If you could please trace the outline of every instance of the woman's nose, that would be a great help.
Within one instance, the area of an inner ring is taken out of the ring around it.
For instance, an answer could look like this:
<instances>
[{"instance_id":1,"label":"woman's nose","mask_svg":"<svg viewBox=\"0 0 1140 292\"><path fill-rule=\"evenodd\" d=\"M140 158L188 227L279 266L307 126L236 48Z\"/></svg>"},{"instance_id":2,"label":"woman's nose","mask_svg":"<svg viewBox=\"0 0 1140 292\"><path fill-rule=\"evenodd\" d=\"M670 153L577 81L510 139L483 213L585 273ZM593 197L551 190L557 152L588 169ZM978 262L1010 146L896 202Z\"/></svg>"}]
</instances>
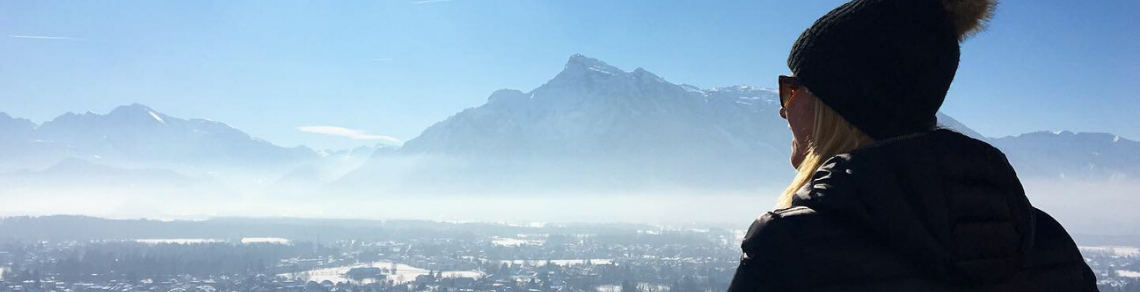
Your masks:
<instances>
[{"instance_id":1,"label":"woman's nose","mask_svg":"<svg viewBox=\"0 0 1140 292\"><path fill-rule=\"evenodd\" d=\"M779 112L780 117L784 119L787 119L787 115L786 110L785 108L780 108L778 112Z\"/></svg>"}]
</instances>

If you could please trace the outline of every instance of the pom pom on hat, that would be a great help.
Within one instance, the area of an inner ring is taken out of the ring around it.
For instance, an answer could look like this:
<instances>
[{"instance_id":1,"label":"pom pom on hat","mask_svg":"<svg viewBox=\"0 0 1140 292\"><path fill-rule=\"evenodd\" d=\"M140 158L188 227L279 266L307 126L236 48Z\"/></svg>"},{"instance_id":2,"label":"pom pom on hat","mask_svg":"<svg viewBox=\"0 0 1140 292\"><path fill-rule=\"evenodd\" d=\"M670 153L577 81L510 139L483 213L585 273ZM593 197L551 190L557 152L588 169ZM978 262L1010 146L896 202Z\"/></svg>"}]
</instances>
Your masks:
<instances>
[{"instance_id":1,"label":"pom pom on hat","mask_svg":"<svg viewBox=\"0 0 1140 292\"><path fill-rule=\"evenodd\" d=\"M947 12L950 19L953 24L958 41L960 42L984 30L989 21L992 17L996 8L997 0L940 0Z\"/></svg>"}]
</instances>

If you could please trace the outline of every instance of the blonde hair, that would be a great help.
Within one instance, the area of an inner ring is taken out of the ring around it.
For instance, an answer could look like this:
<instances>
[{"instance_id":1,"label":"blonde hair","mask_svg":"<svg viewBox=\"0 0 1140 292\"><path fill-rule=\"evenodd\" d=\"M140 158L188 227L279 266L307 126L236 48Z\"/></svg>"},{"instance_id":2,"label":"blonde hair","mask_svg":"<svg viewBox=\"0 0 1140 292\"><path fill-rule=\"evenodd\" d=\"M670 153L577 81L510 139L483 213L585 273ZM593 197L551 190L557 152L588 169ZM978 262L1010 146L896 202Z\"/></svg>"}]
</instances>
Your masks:
<instances>
[{"instance_id":1,"label":"blonde hair","mask_svg":"<svg viewBox=\"0 0 1140 292\"><path fill-rule=\"evenodd\" d=\"M791 207L793 198L798 190L810 182L814 174L825 161L836 155L849 152L863 146L873 143L873 139L852 125L830 107L809 94L815 101L814 111L815 115L811 141L808 141L808 148L805 157L797 169L797 174L792 182L777 200L776 209Z\"/></svg>"}]
</instances>

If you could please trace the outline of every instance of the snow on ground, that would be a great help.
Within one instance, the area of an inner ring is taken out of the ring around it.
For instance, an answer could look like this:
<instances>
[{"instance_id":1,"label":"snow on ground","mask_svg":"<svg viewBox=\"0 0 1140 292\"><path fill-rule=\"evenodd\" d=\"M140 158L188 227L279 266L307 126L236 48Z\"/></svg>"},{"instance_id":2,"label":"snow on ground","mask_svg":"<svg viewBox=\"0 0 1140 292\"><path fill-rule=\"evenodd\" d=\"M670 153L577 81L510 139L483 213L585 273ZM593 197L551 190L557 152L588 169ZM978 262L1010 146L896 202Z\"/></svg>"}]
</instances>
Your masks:
<instances>
[{"instance_id":1,"label":"snow on ground","mask_svg":"<svg viewBox=\"0 0 1140 292\"><path fill-rule=\"evenodd\" d=\"M1116 270L1117 275L1121 277L1134 278L1140 278L1140 272L1136 271L1126 270Z\"/></svg>"},{"instance_id":2,"label":"snow on ground","mask_svg":"<svg viewBox=\"0 0 1140 292\"><path fill-rule=\"evenodd\" d=\"M591 265L607 265L613 263L612 259L564 259L562 260L503 260L497 261L501 264L536 266L543 266L549 264L560 266L565 266L585 264L588 260Z\"/></svg>"},{"instance_id":3,"label":"snow on ground","mask_svg":"<svg viewBox=\"0 0 1140 292\"><path fill-rule=\"evenodd\" d=\"M492 244L499 246L511 246L534 245L542 245L546 242L541 239L512 238L494 237L492 240Z\"/></svg>"},{"instance_id":4,"label":"snow on ground","mask_svg":"<svg viewBox=\"0 0 1140 292\"><path fill-rule=\"evenodd\" d=\"M138 239L134 241L146 244L195 244L212 243L216 243L225 242L224 240L216 239L190 238L175 238L171 239Z\"/></svg>"},{"instance_id":5,"label":"snow on ground","mask_svg":"<svg viewBox=\"0 0 1140 292\"><path fill-rule=\"evenodd\" d=\"M157 114L153 111L148 111L149 115L157 121L161 123L165 124L165 121Z\"/></svg>"},{"instance_id":6,"label":"snow on ground","mask_svg":"<svg viewBox=\"0 0 1140 292\"><path fill-rule=\"evenodd\" d=\"M288 239L272 237L249 237L241 239L241 243L245 244L260 243L286 244L290 242Z\"/></svg>"},{"instance_id":7,"label":"snow on ground","mask_svg":"<svg viewBox=\"0 0 1140 292\"><path fill-rule=\"evenodd\" d=\"M376 261L378 262L365 263L347 266L328 268L316 269L304 272L308 277L308 281L322 282L326 280L334 283L349 282L349 279L344 275L353 268L366 267L378 267L389 268L395 266L397 272L393 275L386 275L388 280L391 280L397 284L413 281L420 275L426 275L431 271L403 264L398 264L388 261ZM477 278L483 276L483 273L476 271L441 271L441 276L447 278ZM277 275L288 278L292 275L288 273Z\"/></svg>"},{"instance_id":8,"label":"snow on ground","mask_svg":"<svg viewBox=\"0 0 1140 292\"><path fill-rule=\"evenodd\" d=\"M1086 252L1109 253L1119 257L1140 257L1140 248L1136 247L1122 246L1080 246L1079 248L1082 252Z\"/></svg>"}]
</instances>

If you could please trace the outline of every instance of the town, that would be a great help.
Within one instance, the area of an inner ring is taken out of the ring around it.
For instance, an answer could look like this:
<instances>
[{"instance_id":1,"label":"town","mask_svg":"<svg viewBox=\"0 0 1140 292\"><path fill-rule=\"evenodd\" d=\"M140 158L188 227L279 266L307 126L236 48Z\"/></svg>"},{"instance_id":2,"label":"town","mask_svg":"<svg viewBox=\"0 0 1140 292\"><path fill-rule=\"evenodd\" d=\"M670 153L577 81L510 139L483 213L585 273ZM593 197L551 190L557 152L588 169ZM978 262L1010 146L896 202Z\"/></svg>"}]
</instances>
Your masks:
<instances>
[{"instance_id":1,"label":"town","mask_svg":"<svg viewBox=\"0 0 1140 292\"><path fill-rule=\"evenodd\" d=\"M482 232L460 232L453 234L434 232L402 232L388 240L365 241L344 239L303 241L280 238L206 239L170 239L30 241L10 240L0 242L0 291L722 291L726 289L738 262L740 232L712 229L661 228L646 230L622 227L599 227L593 231L575 227L572 233L542 233L546 231L569 231L564 228L525 228L533 233L510 236L481 236Z\"/></svg>"},{"instance_id":2,"label":"town","mask_svg":"<svg viewBox=\"0 0 1140 292\"><path fill-rule=\"evenodd\" d=\"M433 227L393 229L378 238L362 239L333 238L274 238L270 237L216 238L27 240L20 238L0 238L0 291L426 291L525 291L656 292L725 291L739 261L739 243L744 231L711 228L665 227L644 225L530 226L483 225L470 231L440 230L437 225L449 226L445 223L434 223ZM1140 291L1140 256L1134 247L1082 247L1085 256L1096 271L1102 291Z\"/></svg>"}]
</instances>

